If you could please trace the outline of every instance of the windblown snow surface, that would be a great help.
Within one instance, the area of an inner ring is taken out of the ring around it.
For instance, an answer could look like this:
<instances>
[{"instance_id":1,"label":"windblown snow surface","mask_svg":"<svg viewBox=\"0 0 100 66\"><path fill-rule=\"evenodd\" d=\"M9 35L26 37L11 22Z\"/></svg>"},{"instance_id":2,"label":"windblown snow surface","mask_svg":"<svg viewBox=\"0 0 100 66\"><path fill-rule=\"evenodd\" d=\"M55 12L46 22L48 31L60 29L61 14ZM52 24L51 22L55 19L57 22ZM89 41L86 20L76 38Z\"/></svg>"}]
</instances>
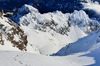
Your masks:
<instances>
[{"instance_id":1,"label":"windblown snow surface","mask_svg":"<svg viewBox=\"0 0 100 66\"><path fill-rule=\"evenodd\" d=\"M18 25L19 23L20 28L24 31L25 35L27 35L27 39L28 43L26 47L27 51L20 52L19 49L14 49L14 46L11 52L11 49L10 51L6 49L6 50L3 49L12 47L13 46L9 46L13 44L9 43L8 43L5 45L4 46L0 45L1 49L0 47L0 66L86 66L96 64L94 65L98 66L100 65L99 60L99 53L100 35L100 29L98 29L100 26L97 20L91 20L85 12L81 10L80 11L76 11L76 10L72 13L71 14L69 13L63 14L62 12L58 11L56 11L52 13L50 12L51 13L40 14L37 9L31 6L25 4L24 6L23 6L19 9L17 14L12 17L12 21L13 19ZM17 36L16 41L18 37L19 39L19 36ZM2 18L1 20L3 20ZM6 25L5 23L4 25ZM92 33L93 32L95 33ZM17 51L14 51L15 50Z\"/></svg>"}]
</instances>

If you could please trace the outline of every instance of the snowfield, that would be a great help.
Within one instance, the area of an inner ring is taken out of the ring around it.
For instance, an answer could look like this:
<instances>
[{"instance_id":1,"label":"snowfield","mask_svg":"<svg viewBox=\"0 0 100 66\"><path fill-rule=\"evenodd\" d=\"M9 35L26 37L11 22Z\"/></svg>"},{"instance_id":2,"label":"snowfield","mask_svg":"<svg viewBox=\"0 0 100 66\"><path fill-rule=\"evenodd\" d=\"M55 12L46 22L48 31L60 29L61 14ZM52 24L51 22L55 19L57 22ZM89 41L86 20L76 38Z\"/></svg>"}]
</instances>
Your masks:
<instances>
[{"instance_id":1,"label":"snowfield","mask_svg":"<svg viewBox=\"0 0 100 66\"><path fill-rule=\"evenodd\" d=\"M94 63L95 63L94 58L85 56L80 56L84 54L86 53L80 53L72 55L66 56L60 56L62 57L56 56L58 57L50 56L46 56L34 54L29 53L25 52L16 52L12 51L14 52L8 51L0 51L0 59L3 59L1 60L0 61L0 66L67 66L65 65L70 66L79 66L90 65Z\"/></svg>"}]
</instances>

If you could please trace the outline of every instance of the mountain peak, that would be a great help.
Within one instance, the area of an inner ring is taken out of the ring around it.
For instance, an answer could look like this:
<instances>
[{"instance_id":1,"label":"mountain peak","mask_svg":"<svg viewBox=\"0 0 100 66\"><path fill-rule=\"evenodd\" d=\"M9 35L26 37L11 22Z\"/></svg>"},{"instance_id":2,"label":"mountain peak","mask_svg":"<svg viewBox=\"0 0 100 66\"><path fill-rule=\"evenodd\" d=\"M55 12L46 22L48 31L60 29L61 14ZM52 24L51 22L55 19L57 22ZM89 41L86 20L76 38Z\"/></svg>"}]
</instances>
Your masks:
<instances>
[{"instance_id":1,"label":"mountain peak","mask_svg":"<svg viewBox=\"0 0 100 66\"><path fill-rule=\"evenodd\" d=\"M26 5L23 5L20 9L19 7L18 14L23 15L30 13L28 12L34 13L38 13L38 10L30 5L24 4Z\"/></svg>"}]
</instances>

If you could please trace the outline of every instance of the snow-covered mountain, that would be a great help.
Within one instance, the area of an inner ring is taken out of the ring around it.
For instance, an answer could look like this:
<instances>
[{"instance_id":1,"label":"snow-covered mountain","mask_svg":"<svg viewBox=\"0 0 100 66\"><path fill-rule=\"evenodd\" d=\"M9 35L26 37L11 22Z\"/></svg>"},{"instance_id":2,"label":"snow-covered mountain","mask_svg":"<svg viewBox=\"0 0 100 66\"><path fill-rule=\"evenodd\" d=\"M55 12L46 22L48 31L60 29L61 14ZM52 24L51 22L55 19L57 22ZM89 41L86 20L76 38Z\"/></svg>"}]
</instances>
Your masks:
<instances>
[{"instance_id":1,"label":"snow-covered mountain","mask_svg":"<svg viewBox=\"0 0 100 66\"><path fill-rule=\"evenodd\" d=\"M9 51L7 50L14 51L24 51L35 52L36 50L37 49L33 46L35 48L30 47L28 43L27 36L25 33L18 25L8 18L1 16L0 19L0 50L5 50ZM38 53L39 53L38 49L37 52Z\"/></svg>"},{"instance_id":2,"label":"snow-covered mountain","mask_svg":"<svg viewBox=\"0 0 100 66\"><path fill-rule=\"evenodd\" d=\"M73 10L79 10L77 11L82 10L83 10L88 14L90 18L95 18L99 21L100 21L99 17L100 15L99 14L100 13L99 9L100 5L99 7L100 0L48 0L50 1L46 0L0 0L0 10L1 12L3 8L4 11L3 12L7 13L5 12L10 12L12 13L8 13L4 16L10 17L14 14L17 13L18 8L19 8L25 4L27 4L31 5L39 10L40 13L45 13L52 12L58 10L63 12L64 13L71 13L75 11ZM20 5L15 5L18 4ZM98 12L99 10L99 13Z\"/></svg>"},{"instance_id":3,"label":"snow-covered mountain","mask_svg":"<svg viewBox=\"0 0 100 66\"><path fill-rule=\"evenodd\" d=\"M65 14L60 11L56 11L42 14L35 8L29 5L26 5L25 3L25 5L18 9L18 13L11 17L11 21L9 18L5 17L0 14L0 54L1 52L0 59L5 59L2 61L0 60L0 64L3 66L34 66L32 65L39 66L67 66L65 65L72 66L80 66L89 65L93 64L97 66L100 65L98 61L100 61L99 59L99 55L97 54L100 54L99 49L100 51L100 25L98 21L90 19L86 13L82 10L78 11L76 10L75 9L73 13L65 13ZM3 63L6 60L7 65ZM16 51L25 51L23 52L15 52ZM55 57L50 57L50 55L53 56ZM73 54L74 55L69 55L69 54ZM90 2L90 1L91 0L87 1ZM14 52L10 52L11 51L12 51ZM30 53L27 52L32 52ZM36 55L39 54L41 55ZM1 57L4 56L6 57ZM40 63L39 61L40 59ZM4 51L1 51L2 50ZM6 56L7 55L9 56ZM45 56L46 55L48 56ZM58 62L60 63L57 63Z\"/></svg>"},{"instance_id":4,"label":"snow-covered mountain","mask_svg":"<svg viewBox=\"0 0 100 66\"><path fill-rule=\"evenodd\" d=\"M35 8L29 5L26 5L25 3L25 5L21 7L18 11L19 12L10 19L14 20L12 21L11 20L7 18L2 16L1 19L1 21L4 21L3 23L6 23L6 21L9 26L11 26L13 22L13 27L9 28L6 24L5 27L1 26L1 27L3 31L0 32L4 34L4 38L3 39L1 34L1 44L5 44L4 46L6 45L5 41L9 41L12 43L9 43L12 48L11 44L12 45L20 49L20 50L24 50L29 52L42 54L47 55L51 55L57 52L62 48L70 43L72 43L76 41L80 38L81 38L95 31L100 27L99 23L95 20L91 20L85 12L81 10L80 11L76 11L76 10L72 13L67 13L63 14L63 13L59 11L51 12L43 14L39 13L39 11ZM18 24L15 24L13 21L14 21ZM4 29L6 30L7 29L6 33L4 30ZM2 26L2 22L1 23Z\"/></svg>"},{"instance_id":5,"label":"snow-covered mountain","mask_svg":"<svg viewBox=\"0 0 100 66\"><path fill-rule=\"evenodd\" d=\"M39 13L39 11L35 8L29 5L24 4L26 5L23 6L19 9L17 14L12 17L12 21L13 19L17 24L21 25L20 26L23 30L27 36L29 44L31 44L33 46L37 47L41 54L51 54L55 53L60 50L60 49L66 45L68 45L70 43L77 41L78 39L83 37L94 31L96 31L100 26L98 22L94 20L91 20L85 12L81 10L80 11L76 11L76 10L72 13L71 14L69 13L63 14L62 12L58 11L52 12L51 14L51 12L43 14Z\"/></svg>"},{"instance_id":6,"label":"snow-covered mountain","mask_svg":"<svg viewBox=\"0 0 100 66\"><path fill-rule=\"evenodd\" d=\"M51 12L43 14L39 13L39 11L35 8L29 5L25 5L23 6L19 9L17 14L12 17L12 21L13 19L14 21L22 26L22 25L26 26L30 26L31 28L33 27L42 31L46 31L46 27L48 27L53 30L57 32L62 34L66 33L70 31L69 29L71 26L72 25L76 26L74 25L76 25L86 33L88 34L94 32L92 31L96 31L98 27L100 27L99 23L95 20L91 20L85 12L81 10L80 11L76 11L76 9L73 13L69 14L71 13L67 13L63 14L63 13L59 11Z\"/></svg>"}]
</instances>

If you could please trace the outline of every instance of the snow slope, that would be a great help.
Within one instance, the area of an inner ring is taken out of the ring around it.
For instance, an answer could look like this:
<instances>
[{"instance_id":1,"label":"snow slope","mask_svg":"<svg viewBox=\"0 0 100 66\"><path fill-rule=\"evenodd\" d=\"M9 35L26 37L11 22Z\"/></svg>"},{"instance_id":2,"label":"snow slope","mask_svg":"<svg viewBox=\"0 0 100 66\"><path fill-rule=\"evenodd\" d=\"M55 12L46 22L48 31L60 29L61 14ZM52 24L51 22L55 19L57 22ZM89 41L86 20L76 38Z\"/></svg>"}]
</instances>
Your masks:
<instances>
[{"instance_id":1,"label":"snow slope","mask_svg":"<svg viewBox=\"0 0 100 66\"><path fill-rule=\"evenodd\" d=\"M21 32L23 35L23 37L26 36L21 30L19 26L9 19L5 17L1 16L0 19L0 49L3 50L19 50L17 48L19 47L16 45L20 45L22 41L23 42L26 41L20 38L23 38L18 36L21 36ZM15 44L14 42L19 42ZM20 39L20 43L19 41ZM18 28L20 29L17 29ZM19 30L20 30L20 31L19 32ZM24 45L24 44L23 43L23 45ZM3 46L2 47L2 45L3 45ZM16 48L13 48L14 47ZM24 49L23 48L23 50L24 50Z\"/></svg>"},{"instance_id":2,"label":"snow slope","mask_svg":"<svg viewBox=\"0 0 100 66\"><path fill-rule=\"evenodd\" d=\"M0 51L0 59L3 59L1 60L0 61L0 66L67 66L65 65L70 66L79 66L90 65L94 63L95 62L93 58L92 57L88 57L84 56L80 57L78 57L82 55L85 53L80 53L73 55L66 56L62 57L53 57L40 55L28 53L26 52L16 52L4 51Z\"/></svg>"},{"instance_id":3,"label":"snow slope","mask_svg":"<svg viewBox=\"0 0 100 66\"><path fill-rule=\"evenodd\" d=\"M94 64L88 66L100 66L100 61L99 63L100 59L100 55L99 57L100 53L100 30L99 28L96 32L92 33L89 35L85 37L80 39L77 41L73 43L71 43L68 45L67 45L60 50L55 54L52 55L55 56L63 56L74 55L74 54L82 52L83 53L87 53L79 57L85 56L92 57L93 57L95 62Z\"/></svg>"},{"instance_id":4,"label":"snow slope","mask_svg":"<svg viewBox=\"0 0 100 66\"><path fill-rule=\"evenodd\" d=\"M64 47L56 54L61 55L66 55L75 53L84 52L91 52L92 55L92 52L96 51L94 52L97 53L98 53L98 51L96 52L97 49L100 49L100 30L99 28L96 32L92 33L89 35L83 38L79 39L79 40Z\"/></svg>"},{"instance_id":5,"label":"snow slope","mask_svg":"<svg viewBox=\"0 0 100 66\"><path fill-rule=\"evenodd\" d=\"M55 53L60 49L66 45L77 40L78 40L78 38L84 37L86 34L76 26L75 27L73 26L70 28L72 29L69 34L69 36L65 35L61 35L61 34L54 32L56 31L48 32L42 32L38 30L30 29L27 27L22 27L28 37L27 36L29 44L33 45L31 46L36 46L40 51L41 54L51 54ZM74 35L74 39L73 37Z\"/></svg>"},{"instance_id":6,"label":"snow slope","mask_svg":"<svg viewBox=\"0 0 100 66\"><path fill-rule=\"evenodd\" d=\"M12 51L26 51L34 53L39 53L38 49L34 46L32 48L30 45L29 43L28 45L27 36L21 28L15 23L11 20L5 17L1 16L0 19L0 50L5 50L9 51L7 50Z\"/></svg>"}]
</instances>

